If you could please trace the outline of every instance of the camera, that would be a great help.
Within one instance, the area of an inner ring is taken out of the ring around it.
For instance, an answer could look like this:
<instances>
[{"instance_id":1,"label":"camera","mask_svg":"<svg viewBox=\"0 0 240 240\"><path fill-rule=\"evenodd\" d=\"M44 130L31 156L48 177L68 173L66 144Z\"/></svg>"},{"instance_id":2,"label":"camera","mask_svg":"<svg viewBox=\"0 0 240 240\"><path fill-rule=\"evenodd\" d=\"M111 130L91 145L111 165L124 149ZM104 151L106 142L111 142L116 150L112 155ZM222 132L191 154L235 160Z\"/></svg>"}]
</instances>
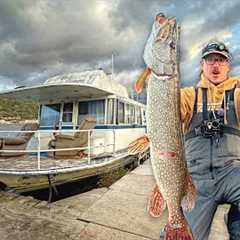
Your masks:
<instances>
[{"instance_id":1,"label":"camera","mask_svg":"<svg viewBox=\"0 0 240 240\"><path fill-rule=\"evenodd\" d=\"M207 120L203 120L202 122L195 130L196 135L206 137L204 138L209 138L218 137L216 138L222 137L223 133L224 121L222 114L212 112L209 114L209 118Z\"/></svg>"},{"instance_id":2,"label":"camera","mask_svg":"<svg viewBox=\"0 0 240 240\"><path fill-rule=\"evenodd\" d=\"M217 119L213 120L207 120L203 121L201 125L200 126L201 134L203 137L210 138L216 136L216 135L221 136L222 136L223 132L223 124L221 120L222 119Z\"/></svg>"}]
</instances>

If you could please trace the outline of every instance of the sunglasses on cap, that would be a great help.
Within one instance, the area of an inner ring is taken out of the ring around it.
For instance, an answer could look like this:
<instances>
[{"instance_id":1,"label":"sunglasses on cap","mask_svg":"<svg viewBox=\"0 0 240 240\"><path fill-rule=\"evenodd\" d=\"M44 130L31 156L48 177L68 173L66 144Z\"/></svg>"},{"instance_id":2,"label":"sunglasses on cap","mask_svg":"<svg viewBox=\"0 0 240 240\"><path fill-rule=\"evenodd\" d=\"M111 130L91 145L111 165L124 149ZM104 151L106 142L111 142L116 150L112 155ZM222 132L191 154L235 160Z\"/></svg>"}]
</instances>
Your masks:
<instances>
[{"instance_id":1,"label":"sunglasses on cap","mask_svg":"<svg viewBox=\"0 0 240 240\"><path fill-rule=\"evenodd\" d=\"M229 52L225 45L223 44L213 43L211 43L207 45L203 50L203 52L210 50L214 50L223 51Z\"/></svg>"},{"instance_id":2,"label":"sunglasses on cap","mask_svg":"<svg viewBox=\"0 0 240 240\"><path fill-rule=\"evenodd\" d=\"M205 47L203 48L202 53L202 58L203 58L210 54L211 53L218 53L224 56L228 59L231 59L231 56L228 49L223 43L219 43L213 42L214 43L210 43Z\"/></svg>"}]
</instances>

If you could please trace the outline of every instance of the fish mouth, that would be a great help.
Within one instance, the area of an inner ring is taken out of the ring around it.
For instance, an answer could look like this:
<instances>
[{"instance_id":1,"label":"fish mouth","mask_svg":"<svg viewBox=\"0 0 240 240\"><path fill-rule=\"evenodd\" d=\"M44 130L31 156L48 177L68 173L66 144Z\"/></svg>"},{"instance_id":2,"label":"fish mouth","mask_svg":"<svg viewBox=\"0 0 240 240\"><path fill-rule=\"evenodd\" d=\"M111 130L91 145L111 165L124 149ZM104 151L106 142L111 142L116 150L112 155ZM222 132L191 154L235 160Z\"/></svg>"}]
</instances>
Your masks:
<instances>
[{"instance_id":1,"label":"fish mouth","mask_svg":"<svg viewBox=\"0 0 240 240\"><path fill-rule=\"evenodd\" d=\"M157 42L161 40L163 40L163 41L167 38L168 34L168 29L169 31L168 26L171 25L174 21L176 24L176 18L172 17L174 18L170 18L166 19L166 21L162 24L161 24L157 21L155 21L155 28L157 33L156 35L155 42Z\"/></svg>"},{"instance_id":2,"label":"fish mouth","mask_svg":"<svg viewBox=\"0 0 240 240\"><path fill-rule=\"evenodd\" d=\"M155 42L156 42L160 41L162 37L163 25L161 25L160 23L156 21L155 24L156 33L157 33L155 38ZM165 27L167 25L165 24L164 24Z\"/></svg>"}]
</instances>

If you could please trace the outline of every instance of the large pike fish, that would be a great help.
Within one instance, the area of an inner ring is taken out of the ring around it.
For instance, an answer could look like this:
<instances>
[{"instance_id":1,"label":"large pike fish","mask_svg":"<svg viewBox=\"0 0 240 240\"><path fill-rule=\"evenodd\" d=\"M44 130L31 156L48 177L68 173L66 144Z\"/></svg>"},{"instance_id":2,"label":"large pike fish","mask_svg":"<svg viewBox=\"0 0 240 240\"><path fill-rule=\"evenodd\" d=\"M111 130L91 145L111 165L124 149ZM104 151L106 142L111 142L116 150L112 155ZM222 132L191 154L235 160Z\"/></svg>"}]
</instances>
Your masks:
<instances>
[{"instance_id":1,"label":"large pike fish","mask_svg":"<svg viewBox=\"0 0 240 240\"><path fill-rule=\"evenodd\" d=\"M150 143L150 149L151 161L156 184L152 193L149 204L149 211L152 216L157 217L161 215L166 205L168 209L169 215L168 222L164 228L166 240L192 240L193 238L190 228L183 214L183 209L190 210L194 207L195 189L192 180L188 172L185 157L180 115L180 88L178 63L179 59L179 35L180 29L175 18L160 18L156 17L152 29L152 31L146 44L144 52L144 58L147 68L137 82L134 89L140 92L146 79L148 80L147 95L147 136L143 137L132 143L129 148L136 152L144 149Z\"/></svg>"}]
</instances>

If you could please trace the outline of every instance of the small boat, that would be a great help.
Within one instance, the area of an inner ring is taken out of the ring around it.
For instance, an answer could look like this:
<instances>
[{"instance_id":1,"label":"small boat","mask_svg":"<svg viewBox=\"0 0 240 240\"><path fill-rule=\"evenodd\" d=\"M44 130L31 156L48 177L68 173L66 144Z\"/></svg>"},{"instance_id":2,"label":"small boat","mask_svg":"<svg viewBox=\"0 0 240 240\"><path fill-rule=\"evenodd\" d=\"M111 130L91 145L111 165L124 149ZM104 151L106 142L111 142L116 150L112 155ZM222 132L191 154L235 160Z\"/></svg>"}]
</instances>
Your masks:
<instances>
[{"instance_id":1,"label":"small boat","mask_svg":"<svg viewBox=\"0 0 240 240\"><path fill-rule=\"evenodd\" d=\"M92 176L100 175L129 164L138 164L149 157L149 151L136 155L128 155L127 148L129 143L146 133L145 105L130 98L126 87L113 80L110 75L101 70L94 70L77 73L71 73L53 77L47 80L43 84L29 87L24 86L0 93L0 97L35 101L39 103L39 114L37 123L26 123L17 125L5 124L0 124L0 188L12 188L19 192L32 191L79 180Z\"/></svg>"}]
</instances>

